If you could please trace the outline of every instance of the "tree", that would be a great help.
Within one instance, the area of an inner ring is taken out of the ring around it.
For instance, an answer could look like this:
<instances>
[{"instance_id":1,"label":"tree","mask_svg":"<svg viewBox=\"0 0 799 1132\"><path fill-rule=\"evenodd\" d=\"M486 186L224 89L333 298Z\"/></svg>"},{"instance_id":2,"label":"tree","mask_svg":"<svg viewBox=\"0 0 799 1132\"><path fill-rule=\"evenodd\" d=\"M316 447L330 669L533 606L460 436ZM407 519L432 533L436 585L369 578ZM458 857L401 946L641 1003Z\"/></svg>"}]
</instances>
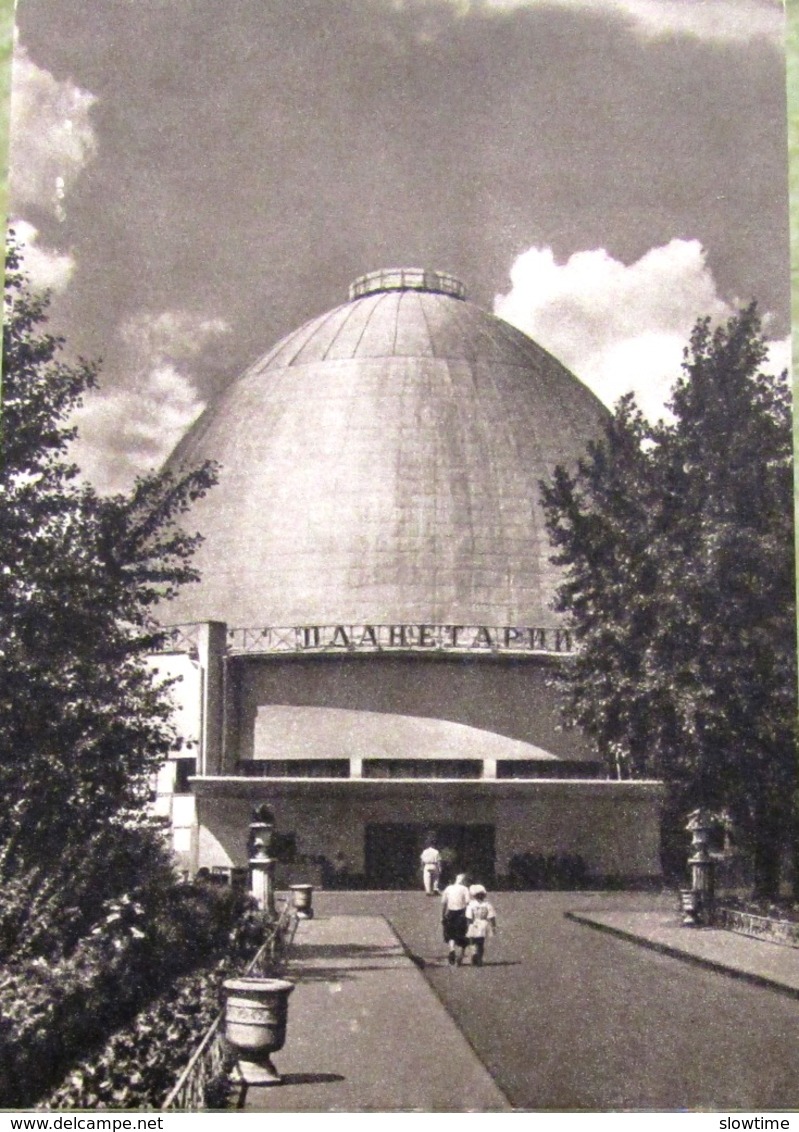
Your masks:
<instances>
[{"instance_id":1,"label":"tree","mask_svg":"<svg viewBox=\"0 0 799 1132\"><path fill-rule=\"evenodd\" d=\"M97 379L97 367L82 360L70 365L62 359L63 341L45 331L50 296L32 293L12 232L7 258L2 387L2 464L0 468L0 793L6 802L0 816L0 882L21 882L41 894L73 871L87 868L80 854L92 843L107 854L109 830L143 844L153 830L143 812L151 776L176 742L169 692L144 661L163 639L152 618L155 607L198 576L189 561L199 538L180 531L175 521L216 479L212 464L178 475L163 472L140 478L130 493L104 498L81 480L67 450L76 433L68 419Z\"/></svg>"},{"instance_id":2,"label":"tree","mask_svg":"<svg viewBox=\"0 0 799 1132\"><path fill-rule=\"evenodd\" d=\"M649 426L629 395L618 404L602 442L592 445L574 474L560 467L542 492L550 539L566 575L556 600L573 627L579 650L567 674L569 714L590 734L619 777L661 776L669 787L673 808L728 809L752 847L756 894L772 897L778 894L782 853L794 844L793 800L797 786L796 739L797 676L791 413L787 374L776 379L761 372L767 349L754 303L714 330L706 318L696 323L669 406L673 420Z\"/></svg>"}]
</instances>

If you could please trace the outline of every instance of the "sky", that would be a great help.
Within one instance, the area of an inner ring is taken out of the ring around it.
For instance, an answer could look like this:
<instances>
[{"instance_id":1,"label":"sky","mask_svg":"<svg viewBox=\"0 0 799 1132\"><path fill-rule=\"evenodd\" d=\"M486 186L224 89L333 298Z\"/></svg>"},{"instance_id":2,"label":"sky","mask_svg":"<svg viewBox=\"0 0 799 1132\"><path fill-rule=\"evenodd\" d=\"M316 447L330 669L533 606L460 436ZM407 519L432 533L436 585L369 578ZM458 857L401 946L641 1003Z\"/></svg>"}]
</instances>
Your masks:
<instances>
[{"instance_id":1,"label":"sky","mask_svg":"<svg viewBox=\"0 0 799 1132\"><path fill-rule=\"evenodd\" d=\"M379 267L420 266L449 271L465 282L469 298L521 328L562 360L609 405L631 388L650 418L660 417L695 318L721 319L754 297L761 306L776 368L788 365L789 299L787 158L782 4L777 0L102 0L19 0L12 88L10 212L34 285L53 289L52 324L74 355L102 359L101 387L81 409L75 458L102 491L125 490L135 475L159 465L211 397L286 333L343 301L352 278Z\"/></svg>"}]
</instances>

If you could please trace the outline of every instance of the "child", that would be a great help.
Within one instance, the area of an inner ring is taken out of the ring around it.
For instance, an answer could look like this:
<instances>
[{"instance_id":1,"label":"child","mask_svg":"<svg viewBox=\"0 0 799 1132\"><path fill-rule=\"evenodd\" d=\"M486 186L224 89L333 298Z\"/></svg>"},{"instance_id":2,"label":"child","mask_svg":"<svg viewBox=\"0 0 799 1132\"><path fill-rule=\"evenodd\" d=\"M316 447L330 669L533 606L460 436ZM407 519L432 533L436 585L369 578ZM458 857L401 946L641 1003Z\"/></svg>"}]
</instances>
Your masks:
<instances>
[{"instance_id":1,"label":"child","mask_svg":"<svg viewBox=\"0 0 799 1132\"><path fill-rule=\"evenodd\" d=\"M494 908L486 899L486 889L480 884L470 886L470 894L472 898L466 908L465 914L468 923L467 934L468 939L475 949L472 959L472 964L480 967L483 963L485 941L488 936L494 933L496 926L496 918Z\"/></svg>"}]
</instances>

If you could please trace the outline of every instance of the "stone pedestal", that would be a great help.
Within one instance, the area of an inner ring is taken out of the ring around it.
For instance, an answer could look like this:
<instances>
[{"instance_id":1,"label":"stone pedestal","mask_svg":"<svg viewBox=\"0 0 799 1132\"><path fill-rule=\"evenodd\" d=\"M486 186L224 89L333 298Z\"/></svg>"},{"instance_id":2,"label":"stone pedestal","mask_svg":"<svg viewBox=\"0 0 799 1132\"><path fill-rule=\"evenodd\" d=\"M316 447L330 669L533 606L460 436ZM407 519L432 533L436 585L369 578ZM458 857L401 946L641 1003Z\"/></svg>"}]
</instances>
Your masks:
<instances>
[{"instance_id":1,"label":"stone pedestal","mask_svg":"<svg viewBox=\"0 0 799 1132\"><path fill-rule=\"evenodd\" d=\"M275 875L276 859L268 857L254 857L249 860L251 880L251 893L260 909L272 917L276 915L275 904Z\"/></svg>"},{"instance_id":2,"label":"stone pedestal","mask_svg":"<svg viewBox=\"0 0 799 1132\"><path fill-rule=\"evenodd\" d=\"M691 871L691 889L696 895L696 915L698 923L707 925L712 922L714 912L715 894L715 862L709 853L708 846L711 828L711 821L708 815L697 809L690 816L686 828L692 835L691 855L688 861Z\"/></svg>"},{"instance_id":3,"label":"stone pedestal","mask_svg":"<svg viewBox=\"0 0 799 1132\"><path fill-rule=\"evenodd\" d=\"M274 829L274 815L265 803L254 810L249 833L249 859L251 892L259 908L271 918L275 918L275 875L276 859L271 857L270 853Z\"/></svg>"}]
</instances>

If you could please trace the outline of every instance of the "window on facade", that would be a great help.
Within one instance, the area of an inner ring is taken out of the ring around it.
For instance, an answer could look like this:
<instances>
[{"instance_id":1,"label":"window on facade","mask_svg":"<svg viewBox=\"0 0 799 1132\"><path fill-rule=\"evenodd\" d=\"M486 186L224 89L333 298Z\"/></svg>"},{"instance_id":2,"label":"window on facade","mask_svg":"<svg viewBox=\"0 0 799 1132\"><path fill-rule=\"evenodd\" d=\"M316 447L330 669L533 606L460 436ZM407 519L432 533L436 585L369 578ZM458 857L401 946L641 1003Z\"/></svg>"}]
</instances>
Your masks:
<instances>
[{"instance_id":1,"label":"window on facade","mask_svg":"<svg viewBox=\"0 0 799 1132\"><path fill-rule=\"evenodd\" d=\"M481 760L455 759L409 759L368 759L363 761L363 776L373 778L404 778L467 779L480 778L482 773L482 764Z\"/></svg>"},{"instance_id":2,"label":"window on facade","mask_svg":"<svg viewBox=\"0 0 799 1132\"><path fill-rule=\"evenodd\" d=\"M239 771L245 777L290 777L313 778L345 778L349 776L349 759L329 759L307 760L294 759L290 760L240 760Z\"/></svg>"},{"instance_id":3,"label":"window on facade","mask_svg":"<svg viewBox=\"0 0 799 1132\"><path fill-rule=\"evenodd\" d=\"M498 779L581 779L606 777L601 764L593 762L571 762L560 760L545 761L541 760L498 760L496 774Z\"/></svg>"},{"instance_id":4,"label":"window on facade","mask_svg":"<svg viewBox=\"0 0 799 1132\"><path fill-rule=\"evenodd\" d=\"M183 794L190 793L189 778L196 775L197 760L194 758L181 757L174 760L175 764L175 779L174 792L178 794Z\"/></svg>"}]
</instances>

